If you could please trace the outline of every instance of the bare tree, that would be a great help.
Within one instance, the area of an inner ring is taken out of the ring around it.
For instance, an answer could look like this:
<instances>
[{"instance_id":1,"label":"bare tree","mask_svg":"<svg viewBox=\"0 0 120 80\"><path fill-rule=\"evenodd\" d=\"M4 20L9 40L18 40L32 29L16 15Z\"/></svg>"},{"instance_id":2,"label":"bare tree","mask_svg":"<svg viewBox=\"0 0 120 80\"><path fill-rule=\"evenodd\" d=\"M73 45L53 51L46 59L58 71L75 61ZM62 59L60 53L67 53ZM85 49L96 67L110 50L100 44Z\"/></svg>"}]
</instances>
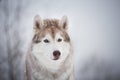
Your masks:
<instances>
[{"instance_id":1,"label":"bare tree","mask_svg":"<svg viewBox=\"0 0 120 80\"><path fill-rule=\"evenodd\" d=\"M22 42L20 38L20 34L19 34L20 32L19 27L20 27L19 25L21 13L23 9L21 9L25 6L22 4L22 0L1 0L0 3L0 17L3 17L0 20L0 25L1 23L0 29L1 27L0 34L1 39L0 42L0 80L20 80L24 79L22 77L21 70L22 72L21 63L22 53L21 49L22 45L21 41Z\"/></svg>"}]
</instances>

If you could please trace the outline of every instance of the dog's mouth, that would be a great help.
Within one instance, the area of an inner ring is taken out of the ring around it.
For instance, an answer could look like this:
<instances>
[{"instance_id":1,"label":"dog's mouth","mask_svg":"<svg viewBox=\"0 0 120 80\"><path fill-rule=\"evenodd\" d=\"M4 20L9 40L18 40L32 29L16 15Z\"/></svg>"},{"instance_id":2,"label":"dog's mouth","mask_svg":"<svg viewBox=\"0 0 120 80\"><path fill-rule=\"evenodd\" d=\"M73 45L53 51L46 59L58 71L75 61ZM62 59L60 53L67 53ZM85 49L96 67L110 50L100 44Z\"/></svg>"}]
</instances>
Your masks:
<instances>
[{"instance_id":1,"label":"dog's mouth","mask_svg":"<svg viewBox=\"0 0 120 80\"><path fill-rule=\"evenodd\" d=\"M56 56L52 59L54 60L58 60L59 58L59 56Z\"/></svg>"}]
</instances>

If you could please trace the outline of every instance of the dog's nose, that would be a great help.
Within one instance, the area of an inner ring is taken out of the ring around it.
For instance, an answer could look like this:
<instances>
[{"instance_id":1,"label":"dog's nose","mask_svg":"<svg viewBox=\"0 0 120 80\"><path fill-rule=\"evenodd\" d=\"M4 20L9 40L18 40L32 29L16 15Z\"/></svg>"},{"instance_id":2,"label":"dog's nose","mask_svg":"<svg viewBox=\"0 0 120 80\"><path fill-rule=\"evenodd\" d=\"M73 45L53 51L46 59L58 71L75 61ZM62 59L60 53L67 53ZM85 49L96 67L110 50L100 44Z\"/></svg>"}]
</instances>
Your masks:
<instances>
[{"instance_id":1,"label":"dog's nose","mask_svg":"<svg viewBox=\"0 0 120 80\"><path fill-rule=\"evenodd\" d=\"M61 55L60 51L57 50L53 52L54 60L55 60L59 59L60 53Z\"/></svg>"},{"instance_id":2,"label":"dog's nose","mask_svg":"<svg viewBox=\"0 0 120 80\"><path fill-rule=\"evenodd\" d=\"M60 51L57 50L53 52L53 56L56 56L54 57L59 56L60 56L61 52L60 54Z\"/></svg>"}]
</instances>

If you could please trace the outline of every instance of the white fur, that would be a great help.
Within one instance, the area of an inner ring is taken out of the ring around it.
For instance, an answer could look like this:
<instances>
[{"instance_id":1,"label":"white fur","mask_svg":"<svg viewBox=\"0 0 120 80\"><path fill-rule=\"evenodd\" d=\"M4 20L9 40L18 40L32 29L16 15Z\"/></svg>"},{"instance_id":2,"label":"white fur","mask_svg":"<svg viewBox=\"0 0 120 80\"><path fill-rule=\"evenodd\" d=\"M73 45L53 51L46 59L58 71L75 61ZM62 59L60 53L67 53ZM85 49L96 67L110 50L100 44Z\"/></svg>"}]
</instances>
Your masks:
<instances>
[{"instance_id":1,"label":"white fur","mask_svg":"<svg viewBox=\"0 0 120 80\"><path fill-rule=\"evenodd\" d=\"M55 73L60 67L61 64L66 58L70 53L71 49L70 51L70 43L64 41L62 36L61 36L58 32L53 40L52 36L49 34L48 34L42 39L40 43L34 44L32 50L32 54L34 54L34 55L40 62L40 64L51 72ZM59 50L61 53L60 58L57 60L53 60L54 56L53 58L53 53L55 50ZM44 41L42 40L47 39L51 42L49 43L44 43ZM60 38L63 40L60 42L56 41Z\"/></svg>"}]
</instances>

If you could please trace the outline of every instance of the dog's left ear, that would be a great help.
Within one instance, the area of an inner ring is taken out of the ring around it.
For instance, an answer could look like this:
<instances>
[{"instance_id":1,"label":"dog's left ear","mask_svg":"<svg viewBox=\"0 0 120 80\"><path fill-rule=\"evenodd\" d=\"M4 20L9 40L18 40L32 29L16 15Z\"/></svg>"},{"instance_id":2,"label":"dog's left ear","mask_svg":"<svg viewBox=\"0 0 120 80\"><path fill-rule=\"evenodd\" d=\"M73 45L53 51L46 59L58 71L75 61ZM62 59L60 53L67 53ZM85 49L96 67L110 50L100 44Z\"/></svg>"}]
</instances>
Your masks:
<instances>
[{"instance_id":1,"label":"dog's left ear","mask_svg":"<svg viewBox=\"0 0 120 80\"><path fill-rule=\"evenodd\" d=\"M68 26L68 22L67 17L65 14L60 21L60 27L63 27L61 28L67 30Z\"/></svg>"}]
</instances>

